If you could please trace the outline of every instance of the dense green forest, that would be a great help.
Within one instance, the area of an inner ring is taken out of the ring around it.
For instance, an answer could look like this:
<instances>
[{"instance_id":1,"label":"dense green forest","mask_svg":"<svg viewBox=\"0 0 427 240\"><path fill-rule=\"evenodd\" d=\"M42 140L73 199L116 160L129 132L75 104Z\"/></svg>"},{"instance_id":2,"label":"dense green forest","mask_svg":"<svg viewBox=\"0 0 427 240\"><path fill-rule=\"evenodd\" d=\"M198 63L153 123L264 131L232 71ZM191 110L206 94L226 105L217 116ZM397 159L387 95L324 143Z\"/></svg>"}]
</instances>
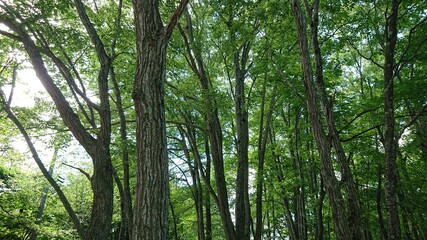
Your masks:
<instances>
[{"instance_id":1,"label":"dense green forest","mask_svg":"<svg viewBox=\"0 0 427 240\"><path fill-rule=\"evenodd\" d=\"M427 2L418 0L180 0L0 0L0 239L87 239L214 240L309 239L368 240L427 239Z\"/></svg>"}]
</instances>

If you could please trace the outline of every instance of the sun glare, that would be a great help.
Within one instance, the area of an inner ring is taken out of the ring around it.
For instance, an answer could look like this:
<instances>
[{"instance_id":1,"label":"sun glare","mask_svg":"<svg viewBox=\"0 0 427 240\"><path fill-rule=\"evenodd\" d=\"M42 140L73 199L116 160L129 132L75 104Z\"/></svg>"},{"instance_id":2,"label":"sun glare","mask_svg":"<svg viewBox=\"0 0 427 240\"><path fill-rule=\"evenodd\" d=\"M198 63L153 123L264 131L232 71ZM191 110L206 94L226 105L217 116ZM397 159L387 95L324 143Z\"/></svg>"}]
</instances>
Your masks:
<instances>
[{"instance_id":1,"label":"sun glare","mask_svg":"<svg viewBox=\"0 0 427 240\"><path fill-rule=\"evenodd\" d=\"M13 93L11 105L15 107L26 107L30 108L34 106L36 99L44 89L40 81L33 70L29 68L18 71L17 78L18 78L15 86L13 90ZM4 85L2 88L7 97L9 97L11 92L11 85Z\"/></svg>"}]
</instances>

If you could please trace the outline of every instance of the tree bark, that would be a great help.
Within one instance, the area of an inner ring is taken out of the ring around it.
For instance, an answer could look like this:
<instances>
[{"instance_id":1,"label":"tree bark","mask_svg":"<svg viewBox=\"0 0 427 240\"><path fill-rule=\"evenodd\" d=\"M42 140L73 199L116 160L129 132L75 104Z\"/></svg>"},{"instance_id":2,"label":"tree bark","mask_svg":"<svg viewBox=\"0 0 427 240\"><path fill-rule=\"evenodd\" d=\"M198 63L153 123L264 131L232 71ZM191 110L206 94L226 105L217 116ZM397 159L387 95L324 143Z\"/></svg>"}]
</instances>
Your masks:
<instances>
[{"instance_id":1,"label":"tree bark","mask_svg":"<svg viewBox=\"0 0 427 240\"><path fill-rule=\"evenodd\" d=\"M166 60L166 40L157 1L138 1L134 0L134 17L136 31L137 63L133 89L133 97L136 115L136 188L133 218L132 240L145 239L169 239L168 226L169 191L168 186L168 164L166 144L166 131L164 105L164 84Z\"/></svg>"},{"instance_id":2,"label":"tree bark","mask_svg":"<svg viewBox=\"0 0 427 240\"><path fill-rule=\"evenodd\" d=\"M93 192L93 198L91 218L89 225L82 238L87 239L107 239L111 231L111 223L113 207L113 191L112 168L109 150L111 127L108 88L107 80L110 63L109 58L101 53L98 53L99 59L102 60L100 69L98 73L98 87L100 99L100 106L97 106L100 122L100 127L96 139L83 127L78 116L72 108L59 88L54 82L52 78L49 74L42 57L41 52L49 55L55 63L56 57L48 50L38 47L27 33L21 28L17 22L9 19L0 19L5 24L17 34L22 42L27 53L30 61L38 77L53 101L64 123L83 147L92 159L93 167L93 175L91 180L91 184ZM96 38L96 34L91 33L94 43L99 44L100 40Z\"/></svg>"},{"instance_id":3,"label":"tree bark","mask_svg":"<svg viewBox=\"0 0 427 240\"><path fill-rule=\"evenodd\" d=\"M397 38L397 25L399 1L397 0L391 0L391 11L390 15L386 14L385 39L386 41L384 51L384 69L383 73L384 85L384 141L385 163L385 201L387 220L387 224L388 240L394 240L401 239L401 235L400 224L397 201L398 185L398 174L396 162L397 156L397 146L395 130L394 109L394 78L395 62L394 58L395 54L395 49Z\"/></svg>"},{"instance_id":4,"label":"tree bark","mask_svg":"<svg viewBox=\"0 0 427 240\"><path fill-rule=\"evenodd\" d=\"M166 27L163 26L159 9L159 4L157 0L133 0L134 16L136 35L137 62L133 88L133 97L136 115L136 192L133 217L132 239L137 240L143 239L150 240L156 239L161 240L169 239L168 224L169 190L168 185L168 166L164 98L164 86L166 67L166 49L168 40L174 28L188 1L182 1Z\"/></svg>"},{"instance_id":5,"label":"tree bark","mask_svg":"<svg viewBox=\"0 0 427 240\"><path fill-rule=\"evenodd\" d=\"M325 184L325 188L330 200L334 223L334 231L338 239L347 240L351 239L351 232L347 220L344 201L340 191L339 185L335 175L331 159L331 146L327 138L321 122L321 116L319 108L317 105L315 89L313 85L313 74L307 38L305 18L302 12L299 0L291 0L291 5L295 20L298 37L300 55L305 93L307 101L307 107L310 121L313 128L314 139L316 143L321 163L321 173Z\"/></svg>"},{"instance_id":6,"label":"tree bark","mask_svg":"<svg viewBox=\"0 0 427 240\"><path fill-rule=\"evenodd\" d=\"M245 42L234 55L235 93L235 114L236 122L237 144L236 143L238 163L236 182L236 192L235 215L236 235L237 239L246 240L250 240L250 217L249 196L248 192L249 186L249 168L248 159L249 137L248 110L248 106L246 102L245 87L245 79L247 70L246 65L250 48L250 42Z\"/></svg>"},{"instance_id":7,"label":"tree bark","mask_svg":"<svg viewBox=\"0 0 427 240\"><path fill-rule=\"evenodd\" d=\"M313 3L313 7L306 6L307 10L307 13L310 17L311 22L310 25L312 40L311 42L313 47L316 68L315 75L317 89L320 94L321 103L327 124L328 130L328 136L336 153L337 160L340 166L342 177L342 181L344 184L348 206L348 220L353 240L360 240L364 239L364 229L361 214L362 213L357 194L357 188L354 182L352 173L349 165L349 161L342 146L335 123L335 119L333 109L333 99L328 99L326 92L323 73L323 63L318 36L319 18L319 6L320 0L315 0Z\"/></svg>"}]
</instances>

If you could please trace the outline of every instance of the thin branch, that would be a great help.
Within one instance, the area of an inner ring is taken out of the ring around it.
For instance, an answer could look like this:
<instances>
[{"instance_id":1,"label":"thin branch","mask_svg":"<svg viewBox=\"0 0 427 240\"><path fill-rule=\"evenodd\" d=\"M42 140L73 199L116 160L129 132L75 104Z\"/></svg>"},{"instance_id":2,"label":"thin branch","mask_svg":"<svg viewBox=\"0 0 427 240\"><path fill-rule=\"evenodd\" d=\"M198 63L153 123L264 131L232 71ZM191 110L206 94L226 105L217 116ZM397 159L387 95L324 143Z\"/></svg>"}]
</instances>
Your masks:
<instances>
[{"instance_id":1,"label":"thin branch","mask_svg":"<svg viewBox=\"0 0 427 240\"><path fill-rule=\"evenodd\" d=\"M62 162L62 164L71 168L75 169L79 171L86 176L86 178L90 181L91 181L91 177L89 173L88 173L82 169L68 164L64 162Z\"/></svg>"},{"instance_id":2,"label":"thin branch","mask_svg":"<svg viewBox=\"0 0 427 240\"><path fill-rule=\"evenodd\" d=\"M340 133L349 126L360 117L367 113L374 111L382 107L380 106L370 109L368 109L363 111L358 114L352 119L340 130L338 130L338 134Z\"/></svg>"},{"instance_id":3,"label":"thin branch","mask_svg":"<svg viewBox=\"0 0 427 240\"><path fill-rule=\"evenodd\" d=\"M416 122L418 118L427 112L427 104L425 104L417 114L413 116L409 122L404 125L399 133L396 137L396 139L400 139L400 138L403 134L406 129L411 126Z\"/></svg>"},{"instance_id":4,"label":"thin branch","mask_svg":"<svg viewBox=\"0 0 427 240\"><path fill-rule=\"evenodd\" d=\"M9 96L7 103L8 106L10 106L12 101L14 91L16 83L17 75L17 69L18 65L16 64L14 64L13 68L12 79L11 88Z\"/></svg>"},{"instance_id":5,"label":"thin branch","mask_svg":"<svg viewBox=\"0 0 427 240\"><path fill-rule=\"evenodd\" d=\"M358 55L367 60L368 60L381 69L383 69L383 66L382 65L378 63L374 60L372 55L370 56L369 57L364 55L355 45L351 40L349 40L347 41L352 48L358 53Z\"/></svg>"},{"instance_id":6,"label":"thin branch","mask_svg":"<svg viewBox=\"0 0 427 240\"><path fill-rule=\"evenodd\" d=\"M106 65L108 65L110 60L106 52L105 51L104 45L101 40L93 24L86 13L85 7L84 3L80 0L74 0L77 11L82 23L83 23L90 38L95 47L96 52L101 66Z\"/></svg>"},{"instance_id":7,"label":"thin branch","mask_svg":"<svg viewBox=\"0 0 427 240\"><path fill-rule=\"evenodd\" d=\"M195 124L190 123L186 122L182 122L173 120L167 120L166 123L169 124L174 124L178 126L184 126L193 128L201 130L202 132L206 132L208 131L204 128Z\"/></svg>"},{"instance_id":8,"label":"thin branch","mask_svg":"<svg viewBox=\"0 0 427 240\"><path fill-rule=\"evenodd\" d=\"M357 133L357 134L352 136L352 137L345 139L341 139L340 138L341 142L347 142L352 140L364 134L365 133L378 128L384 125L385 124L380 124L376 125L367 129L366 129L361 132Z\"/></svg>"}]
</instances>

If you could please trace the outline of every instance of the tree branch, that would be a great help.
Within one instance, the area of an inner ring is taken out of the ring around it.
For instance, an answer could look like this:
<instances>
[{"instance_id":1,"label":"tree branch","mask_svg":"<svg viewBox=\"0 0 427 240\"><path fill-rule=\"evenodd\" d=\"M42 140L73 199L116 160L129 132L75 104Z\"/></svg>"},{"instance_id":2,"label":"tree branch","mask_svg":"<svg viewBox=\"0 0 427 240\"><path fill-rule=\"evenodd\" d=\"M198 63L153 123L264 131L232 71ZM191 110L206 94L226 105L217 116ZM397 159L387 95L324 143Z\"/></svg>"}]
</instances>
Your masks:
<instances>
[{"instance_id":1,"label":"tree branch","mask_svg":"<svg viewBox=\"0 0 427 240\"><path fill-rule=\"evenodd\" d=\"M88 173L82 169L68 164L64 162L62 162L62 164L71 168L75 169L79 171L86 176L86 178L90 181L91 181L91 177L89 173Z\"/></svg>"},{"instance_id":2,"label":"tree branch","mask_svg":"<svg viewBox=\"0 0 427 240\"><path fill-rule=\"evenodd\" d=\"M86 13L85 6L81 0L74 0L77 12L81 20L81 21L85 27L88 34L91 40L95 47L96 52L101 66L106 65L108 65L110 60L105 50L104 45L101 40L93 24Z\"/></svg>"},{"instance_id":3,"label":"tree branch","mask_svg":"<svg viewBox=\"0 0 427 240\"><path fill-rule=\"evenodd\" d=\"M181 0L181 1L178 7L175 11L170 20L166 28L165 35L166 40L168 40L170 37L172 33L174 28L177 24L180 17L184 11L186 7L189 0Z\"/></svg>"},{"instance_id":4,"label":"tree branch","mask_svg":"<svg viewBox=\"0 0 427 240\"><path fill-rule=\"evenodd\" d=\"M44 165L38 154L38 153L27 132L21 123L17 118L7 103L3 94L3 92L0 92L0 101L6 111L8 117L15 125L19 130L24 138L36 163L43 174L43 175L54 189L72 221L74 226L76 229L80 238L84 238L84 230L76 214L68 200L60 187L52 177L49 172Z\"/></svg>"}]
</instances>

